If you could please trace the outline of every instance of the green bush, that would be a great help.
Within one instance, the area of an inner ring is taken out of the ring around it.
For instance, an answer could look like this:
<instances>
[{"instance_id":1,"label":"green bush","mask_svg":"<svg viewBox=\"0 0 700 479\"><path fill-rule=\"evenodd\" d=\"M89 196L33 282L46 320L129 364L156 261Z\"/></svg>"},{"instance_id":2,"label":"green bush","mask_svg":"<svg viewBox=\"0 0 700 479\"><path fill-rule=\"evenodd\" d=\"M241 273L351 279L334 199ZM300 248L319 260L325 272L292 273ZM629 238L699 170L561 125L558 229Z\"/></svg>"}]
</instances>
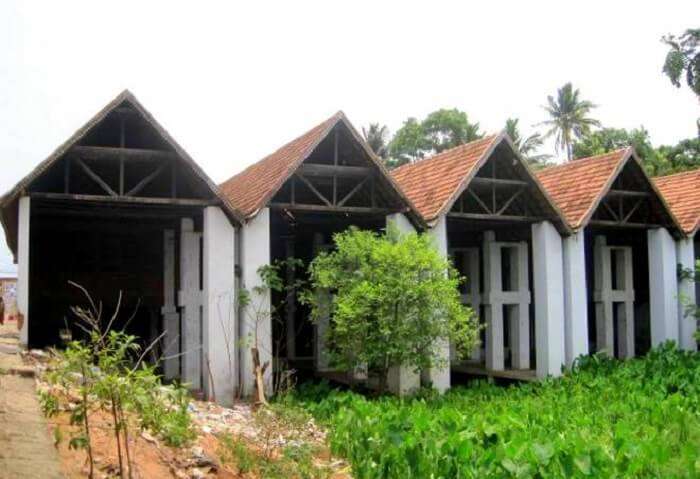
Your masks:
<instances>
[{"instance_id":1,"label":"green bush","mask_svg":"<svg viewBox=\"0 0 700 479\"><path fill-rule=\"evenodd\" d=\"M389 478L580 477L697 477L700 473L700 354L679 351L669 343L651 351L646 357L625 362L594 356L579 361L571 374L561 379L504 388L478 382L469 388L458 388L441 397L403 399L388 397L369 399L357 394L332 390L326 386L302 387L295 400L328 426L331 451L350 460L355 478Z\"/></svg>"}]
</instances>

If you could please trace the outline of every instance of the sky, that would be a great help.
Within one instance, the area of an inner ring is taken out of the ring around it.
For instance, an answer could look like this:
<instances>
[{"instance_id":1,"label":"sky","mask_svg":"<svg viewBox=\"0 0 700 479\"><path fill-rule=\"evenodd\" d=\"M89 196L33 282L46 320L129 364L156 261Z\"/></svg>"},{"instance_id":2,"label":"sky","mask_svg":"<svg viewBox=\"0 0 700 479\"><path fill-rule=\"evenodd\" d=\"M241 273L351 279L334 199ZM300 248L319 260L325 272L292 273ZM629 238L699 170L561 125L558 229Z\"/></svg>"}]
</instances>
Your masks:
<instances>
[{"instance_id":1,"label":"sky","mask_svg":"<svg viewBox=\"0 0 700 479\"><path fill-rule=\"evenodd\" d=\"M408 116L422 117L439 108L460 108L486 132L500 131L507 117L518 117L525 133L534 132L545 117L541 106L568 80L587 98L600 106L593 113L605 126L631 128L645 125L655 144L668 144L695 135L700 104L688 89L676 89L660 71L667 48L659 41L663 35L699 27L700 1L528 1L446 2L312 1L277 2L77 1L0 1L0 191L4 193L117 94L127 87L217 183L221 182L338 111L343 110L357 128L378 121L395 131ZM4 240L0 240L0 273L14 268Z\"/></svg>"}]
</instances>

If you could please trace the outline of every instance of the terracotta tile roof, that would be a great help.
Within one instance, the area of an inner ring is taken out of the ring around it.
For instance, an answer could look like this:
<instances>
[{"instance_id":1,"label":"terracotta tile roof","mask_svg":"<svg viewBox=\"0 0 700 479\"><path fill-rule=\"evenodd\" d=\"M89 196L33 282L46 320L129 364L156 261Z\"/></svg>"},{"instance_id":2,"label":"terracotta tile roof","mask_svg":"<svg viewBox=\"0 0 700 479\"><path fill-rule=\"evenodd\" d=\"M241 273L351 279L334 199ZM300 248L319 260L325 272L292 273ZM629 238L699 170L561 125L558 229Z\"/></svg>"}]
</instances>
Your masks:
<instances>
[{"instance_id":1,"label":"terracotta tile roof","mask_svg":"<svg viewBox=\"0 0 700 479\"><path fill-rule=\"evenodd\" d=\"M536 172L538 178L552 199L560 209L570 226L575 229L584 227L599 201L605 193L631 153L632 149L623 149L604 154L577 160L568 163L547 168Z\"/></svg>"},{"instance_id":2,"label":"terracotta tile roof","mask_svg":"<svg viewBox=\"0 0 700 479\"><path fill-rule=\"evenodd\" d=\"M341 111L295 139L289 142L271 154L219 185L219 189L232 205L240 211L247 218L255 215L259 209L263 208L270 198L274 195L302 161L308 156L339 120L344 116Z\"/></svg>"},{"instance_id":3,"label":"terracotta tile roof","mask_svg":"<svg viewBox=\"0 0 700 479\"><path fill-rule=\"evenodd\" d=\"M684 233L691 235L695 233L700 226L700 169L679 173L662 177L653 178L654 183L661 192L672 211L678 220Z\"/></svg>"},{"instance_id":4,"label":"terracotta tile roof","mask_svg":"<svg viewBox=\"0 0 700 479\"><path fill-rule=\"evenodd\" d=\"M423 160L394 169L391 174L426 222L434 221L449 207L464 183L478 170L478 166L485 160L488 153L503 136L493 135L448 150Z\"/></svg>"}]
</instances>

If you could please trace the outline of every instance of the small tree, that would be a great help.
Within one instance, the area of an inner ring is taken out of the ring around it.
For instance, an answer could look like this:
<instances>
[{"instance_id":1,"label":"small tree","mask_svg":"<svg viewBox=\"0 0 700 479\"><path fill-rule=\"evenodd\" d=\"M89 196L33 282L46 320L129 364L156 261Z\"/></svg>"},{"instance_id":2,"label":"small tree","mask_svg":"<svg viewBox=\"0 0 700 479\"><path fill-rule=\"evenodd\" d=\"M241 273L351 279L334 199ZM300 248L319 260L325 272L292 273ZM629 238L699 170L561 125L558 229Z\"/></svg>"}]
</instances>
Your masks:
<instances>
[{"instance_id":1,"label":"small tree","mask_svg":"<svg viewBox=\"0 0 700 479\"><path fill-rule=\"evenodd\" d=\"M443 365L435 346L436 341L448 339L462 351L469 351L476 341L478 329L473 312L461 304L458 286L462 280L446 258L440 256L428 235L410 234L401 235L391 224L384 235L352 228L334 236L336 249L332 252L321 253L310 265L310 281L315 290L329 290L332 294L331 300L308 291L302 299L312 307L312 317L317 320L323 317L331 317L327 335L331 360L337 366L349 372L365 365L370 373L378 374L380 393L385 391L389 369L394 366L406 366L422 369Z\"/></svg>"}]
</instances>

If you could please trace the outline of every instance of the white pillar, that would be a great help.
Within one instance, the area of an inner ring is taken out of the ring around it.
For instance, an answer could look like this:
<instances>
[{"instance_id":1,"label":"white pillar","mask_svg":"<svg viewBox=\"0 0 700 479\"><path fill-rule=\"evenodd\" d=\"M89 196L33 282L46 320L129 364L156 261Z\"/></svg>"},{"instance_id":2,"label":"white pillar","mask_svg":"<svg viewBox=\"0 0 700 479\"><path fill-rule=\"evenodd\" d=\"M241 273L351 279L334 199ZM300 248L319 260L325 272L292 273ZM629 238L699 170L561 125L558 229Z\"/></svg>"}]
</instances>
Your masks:
<instances>
[{"instance_id":1,"label":"white pillar","mask_svg":"<svg viewBox=\"0 0 700 479\"><path fill-rule=\"evenodd\" d=\"M28 316L29 288L29 270L30 246L29 242L30 234L30 197L25 196L20 198L18 208L17 254L18 276L16 294L16 298L18 313L22 315L24 319L22 327L20 331L20 343L25 346L28 344L29 314Z\"/></svg>"},{"instance_id":2,"label":"white pillar","mask_svg":"<svg viewBox=\"0 0 700 479\"><path fill-rule=\"evenodd\" d=\"M211 399L215 397L218 403L224 405L232 405L237 385L237 331L235 293L235 230L221 208L212 206L204 208L203 225L203 325L204 355L208 373L205 380L207 396Z\"/></svg>"},{"instance_id":3,"label":"white pillar","mask_svg":"<svg viewBox=\"0 0 700 479\"><path fill-rule=\"evenodd\" d=\"M529 281L528 247L526 242L521 242L510 249L516 253L516 258L511 257L511 284L517 293L518 304L511 305L508 309L510 336L509 346L511 351L512 369L530 369L530 332L529 311L530 297L528 285Z\"/></svg>"},{"instance_id":4,"label":"white pillar","mask_svg":"<svg viewBox=\"0 0 700 479\"><path fill-rule=\"evenodd\" d=\"M497 300L498 294L501 290L502 282L501 252L495 241L495 232L487 230L484 234L484 295L486 328L485 333L485 365L487 370L501 371L505 369L504 357L503 304Z\"/></svg>"},{"instance_id":5,"label":"white pillar","mask_svg":"<svg viewBox=\"0 0 700 479\"><path fill-rule=\"evenodd\" d=\"M202 298L200 286L200 268L201 264L200 251L200 245L201 233L194 231L194 221L190 218L183 218L181 222L180 259L180 280L179 303L182 309L182 324L181 328L183 353L182 358L182 380L189 384L192 389L199 390L202 386L202 363L201 314Z\"/></svg>"},{"instance_id":6,"label":"white pillar","mask_svg":"<svg viewBox=\"0 0 700 479\"><path fill-rule=\"evenodd\" d=\"M692 351L697 350L697 342L694 337L697 327L697 321L695 317L686 313L687 308L692 308L696 306L698 299L696 295L695 283L690 279L680 279L678 286L678 304L679 340L681 349ZM694 238L683 238L677 242L676 246L677 256L677 260L682 269L695 273L695 251Z\"/></svg>"},{"instance_id":7,"label":"white pillar","mask_svg":"<svg viewBox=\"0 0 700 479\"><path fill-rule=\"evenodd\" d=\"M163 295L164 299L161 311L163 318L163 330L164 336L162 341L163 347L163 368L164 378L169 380L173 379L179 375L180 354L180 318L176 306L175 275L175 231L170 229L163 232Z\"/></svg>"},{"instance_id":8,"label":"white pillar","mask_svg":"<svg viewBox=\"0 0 700 479\"><path fill-rule=\"evenodd\" d=\"M563 239L563 256L565 323L565 351L566 365L570 367L576 358L589 353L588 340L588 309L584 236L583 232L579 231Z\"/></svg>"},{"instance_id":9,"label":"white pillar","mask_svg":"<svg viewBox=\"0 0 700 479\"><path fill-rule=\"evenodd\" d=\"M270 264L270 212L268 208L264 208L252 219L242 227L241 264L243 272L243 286L248 292L250 296L250 303L241 313L239 320L239 334L245 345L240 350L240 380L242 393L246 396L252 395L255 390L255 382L251 348L257 329L258 346L261 364L269 363L265 377L265 383L269 386L271 378L272 360L272 327L270 315L271 309L271 300L269 292L262 294L254 294L254 287L264 285L258 273L258 268Z\"/></svg>"},{"instance_id":10,"label":"white pillar","mask_svg":"<svg viewBox=\"0 0 700 479\"><path fill-rule=\"evenodd\" d=\"M672 237L665 227L647 231L649 268L650 313L652 347L668 340L679 341L679 332L677 298L677 266L675 245Z\"/></svg>"},{"instance_id":11,"label":"white pillar","mask_svg":"<svg viewBox=\"0 0 700 479\"><path fill-rule=\"evenodd\" d=\"M443 364L425 370L421 372L421 378L425 383L430 385L441 393L445 392L451 385L450 350L449 339L438 339L435 346L439 361ZM433 239L434 244L441 256L447 259L448 255L448 242L446 222L446 218L444 214L428 232ZM411 232L414 229L409 224Z\"/></svg>"},{"instance_id":12,"label":"white pillar","mask_svg":"<svg viewBox=\"0 0 700 479\"><path fill-rule=\"evenodd\" d=\"M389 369L387 380L387 386L390 392L397 395L405 395L420 388L421 375L417 372L413 366L396 366ZM387 225L391 223L402 233L407 233L414 232L413 226L403 214L398 213L387 216Z\"/></svg>"},{"instance_id":13,"label":"white pillar","mask_svg":"<svg viewBox=\"0 0 700 479\"><path fill-rule=\"evenodd\" d=\"M616 267L617 282L617 289L614 293L619 302L616 304L618 321L618 336L616 339L618 347L618 357L622 359L629 359L635 357L635 344L634 301L635 297L633 281L633 270L632 247L614 247Z\"/></svg>"},{"instance_id":14,"label":"white pillar","mask_svg":"<svg viewBox=\"0 0 700 479\"><path fill-rule=\"evenodd\" d=\"M532 225L533 268L535 297L535 321L537 376L540 377L560 375L562 366L565 362L563 269L562 240L555 227L547 221Z\"/></svg>"},{"instance_id":15,"label":"white pillar","mask_svg":"<svg viewBox=\"0 0 700 479\"><path fill-rule=\"evenodd\" d=\"M613 334L614 330L613 317L612 290L612 270L610 250L607 246L606 237L601 235L595 237L594 244L594 292L595 312L596 334L596 349L598 353L604 351L611 356L614 356L614 341Z\"/></svg>"}]
</instances>

